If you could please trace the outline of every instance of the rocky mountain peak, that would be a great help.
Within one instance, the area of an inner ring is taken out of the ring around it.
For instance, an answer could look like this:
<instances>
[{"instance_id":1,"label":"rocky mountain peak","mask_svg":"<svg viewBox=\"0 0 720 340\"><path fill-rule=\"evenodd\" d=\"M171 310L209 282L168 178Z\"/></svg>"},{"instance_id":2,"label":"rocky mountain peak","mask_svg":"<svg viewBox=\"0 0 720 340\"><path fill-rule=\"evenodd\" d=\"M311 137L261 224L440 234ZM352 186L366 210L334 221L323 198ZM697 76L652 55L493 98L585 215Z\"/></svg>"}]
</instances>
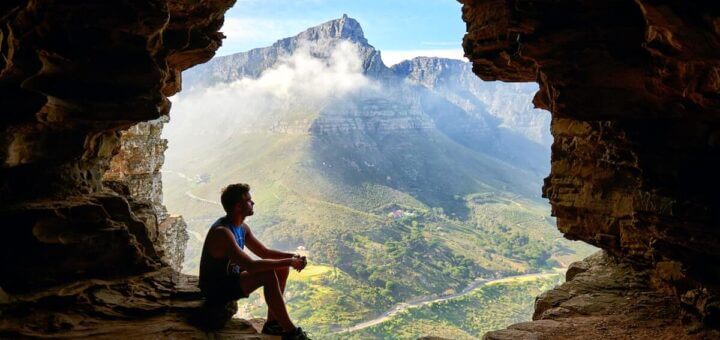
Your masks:
<instances>
[{"instance_id":1,"label":"rocky mountain peak","mask_svg":"<svg viewBox=\"0 0 720 340\"><path fill-rule=\"evenodd\" d=\"M343 14L341 18L332 20L310 28L296 36L297 39L302 40L314 41L328 39L340 39L349 40L366 46L369 43L365 37L360 23L356 20L347 16L347 14Z\"/></svg>"},{"instance_id":2,"label":"rocky mountain peak","mask_svg":"<svg viewBox=\"0 0 720 340\"><path fill-rule=\"evenodd\" d=\"M347 14L343 14L341 18L331 20L316 26L311 27L300 33L295 36L282 39L276 42L273 46L282 46L293 47L300 43L305 43L309 42L322 44L323 42L330 41L346 40L364 47L370 47L368 41L365 37L360 23L356 20L347 16Z\"/></svg>"},{"instance_id":3,"label":"rocky mountain peak","mask_svg":"<svg viewBox=\"0 0 720 340\"><path fill-rule=\"evenodd\" d=\"M470 71L469 64L460 60L434 57L421 57L423 56L403 61L391 67L394 73L412 82L421 84L429 88L433 88L442 77L456 76Z\"/></svg>"},{"instance_id":4,"label":"rocky mountain peak","mask_svg":"<svg viewBox=\"0 0 720 340\"><path fill-rule=\"evenodd\" d=\"M346 14L339 18L309 28L294 36L281 39L268 47L256 48L249 51L215 58L208 62L183 73L183 84L189 88L195 86L210 86L218 83L229 82L245 77L256 78L265 70L276 64L281 57L292 55L300 46L309 46L312 56L321 58L329 56L340 41L347 41L357 46L359 51L359 56L363 63L363 72L378 78L386 78L392 76L392 72L383 64L379 52L368 43L360 23Z\"/></svg>"}]
</instances>

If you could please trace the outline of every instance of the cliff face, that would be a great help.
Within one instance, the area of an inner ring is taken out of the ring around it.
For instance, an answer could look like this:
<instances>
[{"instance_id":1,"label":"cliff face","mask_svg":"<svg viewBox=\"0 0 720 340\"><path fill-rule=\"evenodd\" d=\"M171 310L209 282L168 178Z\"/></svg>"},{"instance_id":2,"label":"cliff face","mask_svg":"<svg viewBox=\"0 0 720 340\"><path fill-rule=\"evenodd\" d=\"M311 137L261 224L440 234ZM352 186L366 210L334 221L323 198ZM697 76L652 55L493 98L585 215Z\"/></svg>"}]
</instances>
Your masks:
<instances>
[{"instance_id":1,"label":"cliff face","mask_svg":"<svg viewBox=\"0 0 720 340\"><path fill-rule=\"evenodd\" d=\"M621 320L666 320L655 328L674 330L680 313L688 326L697 321L694 331L699 336L720 323L719 187L716 165L720 159L720 11L716 3L610 0L609 1L518 1L464 0L463 19L469 24L464 44L475 73L486 80L537 81L541 89L535 97L536 106L552 111L552 170L543 190L558 217L558 227L569 238L583 240L607 250L613 262L599 262L600 269L586 272L591 277L582 282L595 282L585 293L574 290L566 298L585 294L595 302L601 291L629 292L650 297L652 305L668 313L652 313L638 319L616 319L616 323L602 323L603 317L611 314L617 300L609 300L608 308L574 309L565 302L573 300L542 297L536 318L543 320L523 326L527 336L561 336L567 333L552 333L543 326L581 325L582 329L608 330L599 334L628 334L616 329L625 326ZM195 328L186 328L182 321L188 310L197 306L197 292L183 288L187 278L179 278L164 263L154 243L152 223L138 215L129 192L121 194L103 187L102 176L121 147L121 131L141 122L167 115L170 106L167 97L180 90L180 71L210 59L220 43L223 15L233 0L213 0L200 2L130 0L70 4L46 1L7 0L0 5L0 217L5 228L0 239L0 334L7 336L202 336ZM640 281L635 291L592 277L619 262L622 278ZM545 302L564 308L550 314ZM579 314L591 317L583 323L572 323ZM389 71L372 62L379 75ZM639 310L626 305L629 314Z\"/></svg>"},{"instance_id":2,"label":"cliff face","mask_svg":"<svg viewBox=\"0 0 720 340\"><path fill-rule=\"evenodd\" d=\"M530 102L536 87L528 84L509 84L481 81L471 70L472 64L458 60L421 57L405 61L390 68L386 67L377 51L364 36L362 28L355 19L344 16L308 29L292 37L282 39L270 46L216 58L183 73L186 91L178 95L174 121L166 131L176 151L198 139L227 138L234 133L263 132L339 137L334 143L344 143L343 137L355 132L355 139L347 144L374 144L369 136L393 134L421 136L440 134L461 145L532 172L536 179L548 172L550 118L546 111L532 108ZM186 113L183 104L202 101L225 103L203 113L204 119L198 119L197 109ZM333 88L332 94L319 95L307 90L315 79L328 79L327 83L317 84L318 88ZM272 80L281 76L288 81L276 85ZM241 96L245 91L254 94L245 100ZM351 90L343 91L351 80L354 84ZM170 164L177 158L170 154Z\"/></svg>"},{"instance_id":3,"label":"cliff face","mask_svg":"<svg viewBox=\"0 0 720 340\"><path fill-rule=\"evenodd\" d=\"M164 262L162 250L169 249L157 244L169 229L155 218L164 215L152 202L158 199L156 164L149 162L128 162L141 168L125 168L121 172L131 177L144 172L148 177L129 181L126 190L113 191L103 185L103 176L122 145L131 146L133 139L123 139L121 131L141 122L166 116L170 107L167 97L180 90L180 72L193 65L209 60L220 44L223 13L235 2L218 0L188 3L175 1L39 2L17 0L2 2L0 12L0 104L2 108L0 148L0 223L4 228L0 243L0 315L0 337L38 336L100 336L110 337L139 335L164 337L183 333L198 336L204 335L185 321L189 311L199 306L199 293ZM162 142L146 150L148 156L162 154ZM152 124L127 132L128 136L148 127ZM253 329L238 324L238 328L256 334Z\"/></svg>"},{"instance_id":4,"label":"cliff face","mask_svg":"<svg viewBox=\"0 0 720 340\"><path fill-rule=\"evenodd\" d=\"M164 153L167 148L167 140L160 138L163 125L168 121L168 117L164 116L156 120L140 123L122 132L120 140L120 151L111 159L110 168L103 174L103 184L122 195L131 197L130 204L133 211L148 227L149 236L156 250L167 263L179 273L182 269L185 248L188 240L187 225L181 216L170 216L162 202L162 178L160 169L164 161Z\"/></svg>"},{"instance_id":5,"label":"cliff face","mask_svg":"<svg viewBox=\"0 0 720 340\"><path fill-rule=\"evenodd\" d=\"M602 248L624 263L631 263L640 270L648 270L647 286L672 298L681 306L687 322L699 319L704 326L717 327L720 319L718 300L720 237L717 227L720 223L717 168L720 152L718 145L720 108L718 80L720 32L717 5L652 1L510 2L463 1L463 19L469 24L464 43L465 54L473 61L473 71L483 79L514 81L536 81L541 85L533 103L552 112L552 169L543 189L544 195L550 199L559 228L568 238L582 240Z\"/></svg>"},{"instance_id":6,"label":"cliff face","mask_svg":"<svg viewBox=\"0 0 720 340\"><path fill-rule=\"evenodd\" d=\"M343 15L341 19L332 20L320 25L308 29L295 36L282 39L268 47L258 48L245 52L217 58L209 62L193 68L183 74L186 84L199 87L213 85L223 82L230 82L245 77L256 78L260 76L262 72L275 65L284 58L291 56L299 48L308 48L311 55L321 58L328 58L338 43L349 42L358 47L358 52L363 63L362 72L380 78L391 75L390 71L383 63L379 51L369 44L359 23L353 18Z\"/></svg>"},{"instance_id":7,"label":"cliff face","mask_svg":"<svg viewBox=\"0 0 720 340\"><path fill-rule=\"evenodd\" d=\"M509 84L497 82L489 82L479 79L472 71L472 64L458 60L428 57L419 57L404 61L391 67L395 74L403 78L408 83L418 85L430 89L455 105L469 112L479 112L486 111L490 116L499 120L499 127L518 134L531 141L548 147L552 141L550 133L550 117L545 110L533 109L526 99L532 96L536 89L528 84Z\"/></svg>"}]
</instances>

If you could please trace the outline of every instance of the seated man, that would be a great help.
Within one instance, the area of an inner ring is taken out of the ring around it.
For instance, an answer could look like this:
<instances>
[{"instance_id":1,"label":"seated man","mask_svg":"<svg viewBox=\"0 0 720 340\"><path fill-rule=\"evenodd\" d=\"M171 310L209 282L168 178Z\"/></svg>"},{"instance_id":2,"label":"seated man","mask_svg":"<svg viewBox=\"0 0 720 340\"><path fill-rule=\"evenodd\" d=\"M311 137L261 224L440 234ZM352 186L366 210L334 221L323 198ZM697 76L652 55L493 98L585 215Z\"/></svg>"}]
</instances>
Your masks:
<instances>
[{"instance_id":1,"label":"seated man","mask_svg":"<svg viewBox=\"0 0 720 340\"><path fill-rule=\"evenodd\" d=\"M244 223L246 217L253 215L253 202L247 184L232 184L223 189L220 200L227 215L218 219L210 228L204 243L201 258L199 277L200 288L208 300L222 301L235 300L246 297L262 285L268 309L267 320L263 329L264 334L282 335L282 339L307 339L306 334L292 323L286 310L283 294L290 267L300 271L305 267L306 261L304 257L267 248L254 237L248 225ZM245 245L261 259L255 260L243 251Z\"/></svg>"}]
</instances>

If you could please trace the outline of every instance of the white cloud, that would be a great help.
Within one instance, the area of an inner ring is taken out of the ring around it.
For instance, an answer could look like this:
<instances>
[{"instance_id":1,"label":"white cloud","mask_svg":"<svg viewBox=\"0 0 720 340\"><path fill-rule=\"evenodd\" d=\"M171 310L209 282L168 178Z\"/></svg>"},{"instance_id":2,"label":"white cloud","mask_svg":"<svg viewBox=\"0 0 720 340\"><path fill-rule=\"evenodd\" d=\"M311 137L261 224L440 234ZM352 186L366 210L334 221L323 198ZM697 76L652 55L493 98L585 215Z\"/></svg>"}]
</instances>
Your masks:
<instances>
[{"instance_id":1,"label":"white cloud","mask_svg":"<svg viewBox=\"0 0 720 340\"><path fill-rule=\"evenodd\" d=\"M177 146L178 140L188 140L197 145L197 139L186 138L190 136L203 136L206 143L213 139L230 137L237 130L265 130L285 115L299 110L311 112L317 112L332 99L340 98L354 91L375 86L362 72L362 63L357 46L347 42L341 42L334 47L328 58L321 59L311 55L309 46L300 46L291 56L283 58L274 66L266 70L257 78L242 78L233 82L181 93L171 98L173 105L171 113L172 120L163 131L164 136Z\"/></svg>"},{"instance_id":2,"label":"white cloud","mask_svg":"<svg viewBox=\"0 0 720 340\"><path fill-rule=\"evenodd\" d=\"M462 49L458 48L456 49L436 49L414 50L391 50L381 51L381 55L384 62L387 66L391 66L400 62L406 60L421 56L430 57L436 57L456 59L467 61L463 56L464 53Z\"/></svg>"},{"instance_id":3,"label":"white cloud","mask_svg":"<svg viewBox=\"0 0 720 340\"><path fill-rule=\"evenodd\" d=\"M278 65L263 72L260 78L256 79L244 78L229 84L208 89L208 93L229 91L252 97L259 95L272 97L273 100L298 100L311 101L324 100L332 96L342 96L348 92L368 84L368 80L362 73L362 62L359 57L357 47L349 42L342 42L335 47L328 60L324 60L311 56L309 47L305 46L299 48L290 57L282 59Z\"/></svg>"}]
</instances>

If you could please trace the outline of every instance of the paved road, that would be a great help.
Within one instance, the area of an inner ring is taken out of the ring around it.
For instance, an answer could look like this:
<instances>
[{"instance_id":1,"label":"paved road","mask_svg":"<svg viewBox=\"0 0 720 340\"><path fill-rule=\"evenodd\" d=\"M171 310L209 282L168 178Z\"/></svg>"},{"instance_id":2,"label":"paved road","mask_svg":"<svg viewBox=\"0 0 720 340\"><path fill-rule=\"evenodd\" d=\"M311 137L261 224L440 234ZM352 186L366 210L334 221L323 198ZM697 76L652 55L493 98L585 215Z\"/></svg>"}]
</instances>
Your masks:
<instances>
[{"instance_id":1,"label":"paved road","mask_svg":"<svg viewBox=\"0 0 720 340\"><path fill-rule=\"evenodd\" d=\"M198 201L199 201L216 205L220 206L222 204L221 203L216 201L205 199L195 195L189 190L184 193L186 196Z\"/></svg>"},{"instance_id":2,"label":"paved road","mask_svg":"<svg viewBox=\"0 0 720 340\"><path fill-rule=\"evenodd\" d=\"M219 202L203 198L198 196L194 194L189 190L184 193L186 197L202 202L220 206L222 204ZM181 172L170 170L163 170L164 173L171 173L175 174L189 182L193 183L194 182L190 177L185 174Z\"/></svg>"},{"instance_id":3,"label":"paved road","mask_svg":"<svg viewBox=\"0 0 720 340\"><path fill-rule=\"evenodd\" d=\"M459 293L444 295L439 297L435 296L429 296L418 299L412 301L399 303L389 310L385 312L380 316L374 319L363 322L334 333L337 334L356 331L376 325L385 321L402 311L456 298L463 296L484 285L509 281L520 278L528 278L533 277L537 278L549 276L566 270L568 268L555 268L553 271L547 272L510 276L493 280L479 279L474 281L467 287Z\"/></svg>"}]
</instances>

